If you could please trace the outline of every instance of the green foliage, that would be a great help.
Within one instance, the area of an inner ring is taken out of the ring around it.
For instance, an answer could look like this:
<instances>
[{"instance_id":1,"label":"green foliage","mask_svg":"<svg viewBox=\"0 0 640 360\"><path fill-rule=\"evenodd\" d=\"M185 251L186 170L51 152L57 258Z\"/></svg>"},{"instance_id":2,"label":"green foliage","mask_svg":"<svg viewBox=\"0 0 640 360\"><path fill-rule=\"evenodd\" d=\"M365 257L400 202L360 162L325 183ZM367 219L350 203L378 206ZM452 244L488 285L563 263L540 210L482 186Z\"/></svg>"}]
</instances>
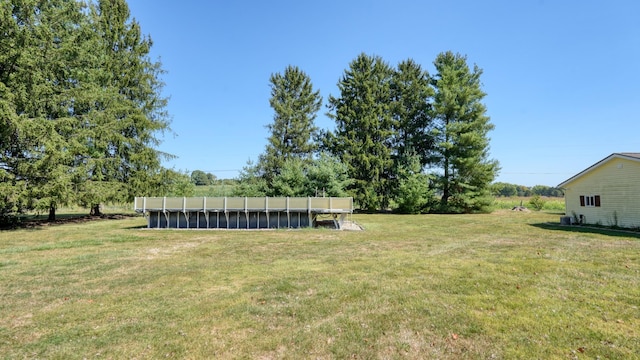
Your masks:
<instances>
[{"instance_id":1,"label":"green foliage","mask_svg":"<svg viewBox=\"0 0 640 360\"><path fill-rule=\"evenodd\" d=\"M327 134L325 138L332 153L340 158L343 163L348 167L349 175L353 180L350 190L357 204L363 209L372 210L384 209L390 204L389 179L393 168L392 150L395 122L393 116L391 89L393 69L379 57L362 54L352 61L339 82L340 97L329 97L330 116L336 121L335 132Z\"/></svg>"},{"instance_id":2,"label":"green foliage","mask_svg":"<svg viewBox=\"0 0 640 360\"><path fill-rule=\"evenodd\" d=\"M536 194L541 196L550 197L563 197L564 195L561 189L553 187L541 185L536 185L530 188L526 186L501 182L497 182L490 185L491 193L495 196L499 196L510 197L515 196L528 197Z\"/></svg>"},{"instance_id":3,"label":"green foliage","mask_svg":"<svg viewBox=\"0 0 640 360\"><path fill-rule=\"evenodd\" d=\"M322 196L341 197L348 196L347 189L352 181L349 177L348 171L348 167L337 158L323 152L308 165L306 169L306 193L309 196Z\"/></svg>"},{"instance_id":4,"label":"green foliage","mask_svg":"<svg viewBox=\"0 0 640 360\"><path fill-rule=\"evenodd\" d=\"M142 36L139 25L131 19L125 0L105 0L88 2L57 0L43 2L11 0L0 4L0 101L0 176L5 180L0 208L1 214L14 213L31 209L49 210L51 219L55 218L55 209L60 206L75 204L97 208L100 203L127 201L149 190L152 185L147 180L160 172L160 153L152 147L158 145L157 133L168 129L168 118L165 110L166 100L160 96L162 85L160 64L149 59L151 39Z\"/></svg>"},{"instance_id":5,"label":"green foliage","mask_svg":"<svg viewBox=\"0 0 640 360\"><path fill-rule=\"evenodd\" d=\"M286 161L292 159L309 160L317 148L314 138L317 132L314 121L321 106L322 98L317 90L314 90L309 76L297 67L288 66L282 74L272 74L270 78L271 88L270 104L274 111L273 123L267 125L270 135L264 154L260 156L259 165L263 176L269 185L282 171Z\"/></svg>"},{"instance_id":6,"label":"green foliage","mask_svg":"<svg viewBox=\"0 0 640 360\"><path fill-rule=\"evenodd\" d=\"M191 173L191 180L196 186L213 185L216 181L216 176L210 173L204 173L206 172L200 170L196 170Z\"/></svg>"},{"instance_id":7,"label":"green foliage","mask_svg":"<svg viewBox=\"0 0 640 360\"><path fill-rule=\"evenodd\" d=\"M421 66L412 60L408 59L400 63L392 78L391 89L393 115L395 122L395 136L393 148L397 154L416 153L421 166L427 165L430 154L434 146L434 138L431 132L432 119L429 113L434 92L429 82L430 78L428 72L422 70Z\"/></svg>"},{"instance_id":8,"label":"green foliage","mask_svg":"<svg viewBox=\"0 0 640 360\"><path fill-rule=\"evenodd\" d=\"M291 159L286 159L279 172L272 181L271 186L267 194L269 196L309 196L306 190L305 161L298 158L289 158Z\"/></svg>"},{"instance_id":9,"label":"green foliage","mask_svg":"<svg viewBox=\"0 0 640 360\"><path fill-rule=\"evenodd\" d=\"M429 188L430 176L421 172L420 158L416 153L408 156L402 157L403 161L398 164L399 168L396 172L398 177L398 188L395 197L396 202L398 206L396 211L402 213L416 214L427 211L430 202L433 197L433 191Z\"/></svg>"},{"instance_id":10,"label":"green foliage","mask_svg":"<svg viewBox=\"0 0 640 360\"><path fill-rule=\"evenodd\" d=\"M325 153L321 153L317 158L306 160L293 158L287 160L272 181L271 186L267 186L266 179L260 175L258 166L249 163L243 170L240 175L239 183L234 192L236 196L330 196L339 197L348 195L345 189L350 183L346 166L337 159Z\"/></svg>"},{"instance_id":11,"label":"green foliage","mask_svg":"<svg viewBox=\"0 0 640 360\"><path fill-rule=\"evenodd\" d=\"M496 182L498 183L493 183L490 188L491 188L491 191L494 196L501 196L506 197L517 196L518 194L517 186L513 184L506 183L500 182Z\"/></svg>"},{"instance_id":12,"label":"green foliage","mask_svg":"<svg viewBox=\"0 0 640 360\"><path fill-rule=\"evenodd\" d=\"M164 188L166 189L161 196L187 197L191 197L195 195L195 191L196 189L195 185L191 180L191 178L187 172L182 172L171 170L164 171L162 183L164 184Z\"/></svg>"},{"instance_id":13,"label":"green foliage","mask_svg":"<svg viewBox=\"0 0 640 360\"><path fill-rule=\"evenodd\" d=\"M553 187L541 185L535 185L530 189L532 194L541 195L539 196L556 197L562 197L565 195L564 194L561 189Z\"/></svg>"},{"instance_id":14,"label":"green foliage","mask_svg":"<svg viewBox=\"0 0 640 360\"><path fill-rule=\"evenodd\" d=\"M534 210L539 211L543 209L545 205L546 202L540 195L536 194L530 199L528 203Z\"/></svg>"},{"instance_id":15,"label":"green foliage","mask_svg":"<svg viewBox=\"0 0 640 360\"><path fill-rule=\"evenodd\" d=\"M218 181L215 185L203 186L196 186L195 192L194 196L199 197L218 197L233 196L236 192L237 180L227 179Z\"/></svg>"},{"instance_id":16,"label":"green foliage","mask_svg":"<svg viewBox=\"0 0 640 360\"><path fill-rule=\"evenodd\" d=\"M476 65L471 72L466 62L466 57L449 51L438 55L434 63L437 73L432 79L435 92L432 114L435 124L433 131L436 140L432 161L443 170L437 177L437 183L442 194L440 212L472 212L485 211L492 201L489 195L489 187L499 169L498 161L489 159L489 139L486 134L494 127L489 121L484 104L480 101L486 96L481 89L480 77L483 72Z\"/></svg>"},{"instance_id":17,"label":"green foliage","mask_svg":"<svg viewBox=\"0 0 640 360\"><path fill-rule=\"evenodd\" d=\"M258 165L249 160L240 173L238 179L238 185L234 191L234 195L237 196L257 197L266 196L268 189L267 182L263 176Z\"/></svg>"},{"instance_id":18,"label":"green foliage","mask_svg":"<svg viewBox=\"0 0 640 360\"><path fill-rule=\"evenodd\" d=\"M493 202L493 208L496 209L510 210L517 206L530 206L529 203L532 197L496 197ZM564 213L565 209L565 203L563 198L551 197L540 197L544 201L542 211L558 213Z\"/></svg>"},{"instance_id":19,"label":"green foliage","mask_svg":"<svg viewBox=\"0 0 640 360\"><path fill-rule=\"evenodd\" d=\"M448 52L439 54L434 63L437 73L432 77L411 59L401 62L395 71L379 58L361 54L351 63L338 84L340 97L329 97L330 116L336 121L335 130L322 132L319 137L323 147L339 157L348 166L350 178L354 179L350 189L359 207L369 210L386 209L392 198L401 206L400 211L413 212L428 208L432 211L462 213L487 211L493 201L489 188L499 169L498 161L489 159L489 143L488 132L493 129L481 100L486 96L481 89L480 76L483 72L476 66L470 70L464 56ZM400 164L401 158L410 153L416 153L419 166L418 171L412 171L409 177L401 173L406 164ZM424 168L440 170L432 180L420 171ZM440 205L433 206L433 193L441 194Z\"/></svg>"}]
</instances>

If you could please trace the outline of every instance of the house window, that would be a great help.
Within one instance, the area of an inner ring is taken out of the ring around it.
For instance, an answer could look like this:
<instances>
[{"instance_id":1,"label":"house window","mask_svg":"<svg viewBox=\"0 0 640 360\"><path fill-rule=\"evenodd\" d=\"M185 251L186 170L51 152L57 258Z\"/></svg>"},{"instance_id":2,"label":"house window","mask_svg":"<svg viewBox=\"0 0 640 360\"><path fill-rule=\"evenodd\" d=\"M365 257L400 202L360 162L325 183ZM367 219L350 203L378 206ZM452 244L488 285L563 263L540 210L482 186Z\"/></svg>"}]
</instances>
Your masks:
<instances>
[{"instance_id":1,"label":"house window","mask_svg":"<svg viewBox=\"0 0 640 360\"><path fill-rule=\"evenodd\" d=\"M581 195L580 198L580 206L585 207L599 207L601 206L601 202L600 195Z\"/></svg>"}]
</instances>

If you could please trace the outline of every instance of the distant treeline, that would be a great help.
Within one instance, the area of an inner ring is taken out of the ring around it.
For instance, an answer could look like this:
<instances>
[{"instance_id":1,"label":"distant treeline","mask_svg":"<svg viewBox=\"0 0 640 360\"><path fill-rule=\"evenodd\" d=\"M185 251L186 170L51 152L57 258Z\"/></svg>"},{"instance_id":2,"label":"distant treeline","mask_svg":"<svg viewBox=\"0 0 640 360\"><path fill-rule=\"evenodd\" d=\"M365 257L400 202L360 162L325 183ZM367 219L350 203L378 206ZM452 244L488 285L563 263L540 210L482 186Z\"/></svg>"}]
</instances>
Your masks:
<instances>
[{"instance_id":1,"label":"distant treeline","mask_svg":"<svg viewBox=\"0 0 640 360\"><path fill-rule=\"evenodd\" d=\"M563 197L564 195L561 189L553 187L541 185L536 185L532 187L501 182L491 184L491 191L493 195L506 197L515 196L527 197L537 195L551 197Z\"/></svg>"},{"instance_id":2,"label":"distant treeline","mask_svg":"<svg viewBox=\"0 0 640 360\"><path fill-rule=\"evenodd\" d=\"M528 197L536 195L550 197L563 197L564 195L561 189L543 185L536 185L532 187L501 182L497 182L490 185L491 194L497 197L512 197L516 196L523 197ZM196 170L191 173L191 180L194 185L199 186L224 185L238 185L239 180L235 179L217 179L215 175L200 170Z\"/></svg>"},{"instance_id":3,"label":"distant treeline","mask_svg":"<svg viewBox=\"0 0 640 360\"><path fill-rule=\"evenodd\" d=\"M195 170L191 172L190 178L193 184L197 186L223 185L235 185L239 182L235 179L218 179L214 174L200 170Z\"/></svg>"}]
</instances>

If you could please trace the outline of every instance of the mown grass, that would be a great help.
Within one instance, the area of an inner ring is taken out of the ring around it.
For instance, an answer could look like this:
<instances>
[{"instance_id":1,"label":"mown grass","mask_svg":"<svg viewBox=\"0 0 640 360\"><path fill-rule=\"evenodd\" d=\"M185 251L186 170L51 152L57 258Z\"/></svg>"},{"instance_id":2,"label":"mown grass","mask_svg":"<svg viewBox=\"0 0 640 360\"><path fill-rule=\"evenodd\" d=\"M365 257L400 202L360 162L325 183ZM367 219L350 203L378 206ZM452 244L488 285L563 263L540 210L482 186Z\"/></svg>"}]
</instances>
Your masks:
<instances>
[{"instance_id":1,"label":"mown grass","mask_svg":"<svg viewBox=\"0 0 640 360\"><path fill-rule=\"evenodd\" d=\"M640 351L640 238L629 233L556 226L558 215L541 212L523 213L500 211L486 215L354 215L354 219L365 227L364 232L342 232L327 230L265 231L147 230L143 218L98 221L0 232L0 356L6 358L274 358L458 359L569 358L635 359Z\"/></svg>"}]
</instances>

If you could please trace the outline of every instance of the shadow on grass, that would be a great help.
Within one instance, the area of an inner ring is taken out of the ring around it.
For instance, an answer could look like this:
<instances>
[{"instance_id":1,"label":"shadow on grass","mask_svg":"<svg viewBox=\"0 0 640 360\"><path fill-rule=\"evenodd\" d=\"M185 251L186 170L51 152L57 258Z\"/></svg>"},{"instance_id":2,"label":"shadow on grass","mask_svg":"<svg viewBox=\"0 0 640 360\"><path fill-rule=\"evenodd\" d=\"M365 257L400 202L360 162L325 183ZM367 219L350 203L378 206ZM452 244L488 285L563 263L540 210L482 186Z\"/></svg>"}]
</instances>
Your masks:
<instances>
[{"instance_id":1,"label":"shadow on grass","mask_svg":"<svg viewBox=\"0 0 640 360\"><path fill-rule=\"evenodd\" d=\"M640 232L635 231L631 230L621 229L617 229L601 227L578 225L563 225L551 223L538 223L534 224L531 224L531 226L547 230L580 233L587 233L618 237L630 237L640 239Z\"/></svg>"},{"instance_id":2,"label":"shadow on grass","mask_svg":"<svg viewBox=\"0 0 640 360\"><path fill-rule=\"evenodd\" d=\"M103 214L99 216L72 214L60 214L56 216L56 220L50 221L43 217L38 216L31 218L26 217L17 219L11 222L0 224L0 231L7 231L23 229L32 230L39 230L45 227L50 226L84 223L86 222L106 220L120 220L133 217L138 217L139 215L130 214Z\"/></svg>"}]
</instances>

